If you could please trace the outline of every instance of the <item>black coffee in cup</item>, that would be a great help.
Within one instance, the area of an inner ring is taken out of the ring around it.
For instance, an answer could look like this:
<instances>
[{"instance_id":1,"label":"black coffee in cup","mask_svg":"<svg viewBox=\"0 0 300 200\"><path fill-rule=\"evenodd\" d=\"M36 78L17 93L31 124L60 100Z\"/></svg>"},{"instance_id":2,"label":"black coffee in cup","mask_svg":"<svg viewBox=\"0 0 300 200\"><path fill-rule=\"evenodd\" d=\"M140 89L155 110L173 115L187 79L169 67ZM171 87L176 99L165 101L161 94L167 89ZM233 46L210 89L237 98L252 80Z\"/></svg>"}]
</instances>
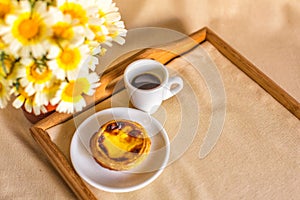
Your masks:
<instances>
[{"instance_id":1,"label":"black coffee in cup","mask_svg":"<svg viewBox=\"0 0 300 200\"><path fill-rule=\"evenodd\" d=\"M135 77L133 79L131 83L134 87L139 88L137 89L148 90L153 89L159 86L161 83L160 79L154 75L149 73L144 73L139 75L138 75Z\"/></svg>"}]
</instances>

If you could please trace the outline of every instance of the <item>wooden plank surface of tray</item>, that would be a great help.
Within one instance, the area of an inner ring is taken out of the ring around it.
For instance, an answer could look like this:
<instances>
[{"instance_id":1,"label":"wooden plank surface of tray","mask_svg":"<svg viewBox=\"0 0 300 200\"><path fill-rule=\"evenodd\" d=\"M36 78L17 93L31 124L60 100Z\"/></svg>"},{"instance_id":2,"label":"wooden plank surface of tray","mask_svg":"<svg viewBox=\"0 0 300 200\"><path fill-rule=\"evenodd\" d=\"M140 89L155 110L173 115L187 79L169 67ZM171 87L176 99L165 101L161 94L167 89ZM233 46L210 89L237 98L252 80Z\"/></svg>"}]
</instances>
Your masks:
<instances>
[{"instance_id":1,"label":"wooden plank surface of tray","mask_svg":"<svg viewBox=\"0 0 300 200\"><path fill-rule=\"evenodd\" d=\"M116 99L126 99L126 94L122 80L123 73L128 64L138 59L145 58L154 59L166 65L172 73L181 75L185 80L186 88L179 97L169 100L163 104L165 115L164 124L171 140L177 137L171 133L178 131L174 125L179 119L175 116L181 116L183 112L180 106L185 106L189 102L179 103L186 96L194 99L201 115L196 119L189 119L190 123L194 122L199 125L196 130L197 134L196 139L187 151L187 155L166 169L165 176L144 190L144 193L156 191L161 192L155 184L165 184L182 192L175 199L185 198L190 189L201 192L204 186L191 177L186 189L180 189L175 180L173 187L168 185L173 182L167 178L173 176L184 182L185 178L174 174L179 166L184 166L191 171L198 174L203 183L207 183L212 191L216 190L220 185L210 182L208 177L220 172L208 170L204 166L216 166L214 170L222 170L222 164L224 170L235 167L223 160L220 167L216 160L221 158L225 159L224 152L231 153L235 151L230 146L236 144L230 139L235 138L251 150L261 145L257 141L258 137L267 139L264 133L274 131L274 142L282 140L281 135L282 129L289 127L290 131L295 132L299 129L298 121L300 117L300 104L296 100L262 72L248 60L208 28L205 27L187 37L161 47L144 49L125 59L113 65L105 71L101 77L101 85L97 90L94 96L87 99L88 105L85 110L74 115L58 113L54 113L32 126L30 130L33 137L45 153L54 166L79 199L102 199L111 198L110 193L99 191L86 183L74 170L69 155L69 144L77 125L87 117L95 112L111 107L114 103L118 106L128 106L128 102L113 101ZM222 134L226 133L216 150L214 155L202 161L198 158L199 147L208 129L212 113L211 96L207 83L201 74L201 69L193 67L190 61L202 56L199 64L209 62L217 68L223 80L226 93L226 118ZM233 157L237 156L233 162L239 169L243 169L243 156L234 152ZM274 157L279 159L284 154L292 155L296 150L297 143L289 150L285 150ZM268 155L263 154L255 159L259 162L264 163L266 158L277 163ZM238 191L237 182L232 181L228 187L232 192ZM199 170L205 171L205 175L190 166L183 163L194 163L199 166ZM287 177L284 170L274 171L282 178ZM130 197L141 198L141 192L133 192ZM290 184L288 191L296 189L297 181ZM298 140L295 135L291 134L290 138L284 138L288 141ZM229 135L245 129L245 134L239 135ZM226 175L221 173L223 184L229 179ZM272 129L271 125L280 122L282 127L276 127ZM190 197L199 198L199 193L193 192ZM215 197L224 198L223 192L218 192ZM119 198L129 198L129 194L120 194ZM295 160L290 159L287 164L295 165ZM264 149L273 148L263 142ZM244 148L244 155L253 154ZM219 181L216 176L210 181ZM266 167L271 167L274 163L270 162ZM244 173L245 185L248 177ZM260 177L252 176L256 182ZM166 197L173 197L167 191ZM298 170L293 168L292 173L296 173ZM282 189L281 185L273 190ZM264 126L260 121L267 121ZM255 189L261 186L254 184ZM268 169L263 167L259 171ZM234 180L238 176L232 175ZM197 161L193 160L196 155ZM243 181L238 184L243 185ZM250 141L249 147L247 141Z\"/></svg>"}]
</instances>

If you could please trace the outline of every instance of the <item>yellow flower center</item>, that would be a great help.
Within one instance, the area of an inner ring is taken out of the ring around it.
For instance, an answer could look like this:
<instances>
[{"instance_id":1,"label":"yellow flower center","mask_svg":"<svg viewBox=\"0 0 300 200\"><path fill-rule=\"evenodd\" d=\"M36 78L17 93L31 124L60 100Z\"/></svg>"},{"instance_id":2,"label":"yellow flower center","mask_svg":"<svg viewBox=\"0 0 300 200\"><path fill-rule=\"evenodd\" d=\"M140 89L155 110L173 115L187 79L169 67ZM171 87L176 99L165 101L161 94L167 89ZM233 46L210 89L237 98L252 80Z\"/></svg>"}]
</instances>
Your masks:
<instances>
[{"instance_id":1,"label":"yellow flower center","mask_svg":"<svg viewBox=\"0 0 300 200\"><path fill-rule=\"evenodd\" d=\"M9 13L11 9L11 6L9 1L6 1L2 2L1 0L0 5L0 17L2 20L5 16L5 15Z\"/></svg>"},{"instance_id":2,"label":"yellow flower center","mask_svg":"<svg viewBox=\"0 0 300 200\"><path fill-rule=\"evenodd\" d=\"M73 56L74 58L74 52L70 50L67 50L63 52L61 56L61 59L63 63L71 63L72 61Z\"/></svg>"},{"instance_id":3,"label":"yellow flower center","mask_svg":"<svg viewBox=\"0 0 300 200\"><path fill-rule=\"evenodd\" d=\"M30 82L33 82L38 84L42 84L50 80L52 76L52 73L47 66L38 66L37 64L33 63L33 64L28 66L26 69L26 71L27 77Z\"/></svg>"},{"instance_id":4,"label":"yellow flower center","mask_svg":"<svg viewBox=\"0 0 300 200\"><path fill-rule=\"evenodd\" d=\"M82 90L79 89L81 88L76 88L75 90L75 82L73 81L69 82L68 84L63 91L62 96L62 100L66 102L79 102L79 101L81 98Z\"/></svg>"},{"instance_id":5,"label":"yellow flower center","mask_svg":"<svg viewBox=\"0 0 300 200\"><path fill-rule=\"evenodd\" d=\"M75 82L73 81L71 82L70 82L66 88L66 94L71 97L74 96L76 97L77 96L81 95L82 91L80 87L78 88L77 86L76 89L75 88ZM78 86L80 85L76 85Z\"/></svg>"},{"instance_id":6,"label":"yellow flower center","mask_svg":"<svg viewBox=\"0 0 300 200\"><path fill-rule=\"evenodd\" d=\"M0 93L2 93L3 88L4 88L1 82L0 83Z\"/></svg>"},{"instance_id":7,"label":"yellow flower center","mask_svg":"<svg viewBox=\"0 0 300 200\"><path fill-rule=\"evenodd\" d=\"M65 14L69 14L73 20L79 20L79 23L82 24L86 24L88 20L87 13L86 15L86 10L79 4L71 2L65 2L60 8L61 11Z\"/></svg>"},{"instance_id":8,"label":"yellow flower center","mask_svg":"<svg viewBox=\"0 0 300 200\"><path fill-rule=\"evenodd\" d=\"M83 92L87 92L89 88L89 82L84 78L80 78L75 81L70 81L63 91L62 98L63 101L68 102L75 102L73 103L79 102L82 97Z\"/></svg>"},{"instance_id":9,"label":"yellow flower center","mask_svg":"<svg viewBox=\"0 0 300 200\"><path fill-rule=\"evenodd\" d=\"M19 31L20 35L29 40L37 36L39 32L39 24L35 21L37 20L31 19L26 19L22 21L19 26Z\"/></svg>"},{"instance_id":10,"label":"yellow flower center","mask_svg":"<svg viewBox=\"0 0 300 200\"><path fill-rule=\"evenodd\" d=\"M90 85L90 84L86 78L78 78L76 82L76 88L80 88L81 91L87 93L89 89Z\"/></svg>"},{"instance_id":11,"label":"yellow flower center","mask_svg":"<svg viewBox=\"0 0 300 200\"><path fill-rule=\"evenodd\" d=\"M72 70L77 68L80 62L81 58L80 52L79 49L68 49L68 48L63 50L58 58L58 63L59 67L65 70Z\"/></svg>"},{"instance_id":12,"label":"yellow flower center","mask_svg":"<svg viewBox=\"0 0 300 200\"><path fill-rule=\"evenodd\" d=\"M92 25L89 26L91 30L92 30L95 35L95 38L94 39L98 42L102 43L106 41L106 39L105 35L102 34L103 31L102 30L100 26Z\"/></svg>"},{"instance_id":13,"label":"yellow flower center","mask_svg":"<svg viewBox=\"0 0 300 200\"><path fill-rule=\"evenodd\" d=\"M71 25L63 22L60 22L58 23L52 27L54 38L68 39L72 39L74 35L74 33L72 29L71 30Z\"/></svg>"},{"instance_id":14,"label":"yellow flower center","mask_svg":"<svg viewBox=\"0 0 300 200\"><path fill-rule=\"evenodd\" d=\"M27 44L37 43L45 39L46 35L46 31L47 27L38 13L33 13L32 15L28 12L22 14L18 16L18 18L14 23L12 28L12 32L13 36L19 40L23 45L29 45Z\"/></svg>"}]
</instances>

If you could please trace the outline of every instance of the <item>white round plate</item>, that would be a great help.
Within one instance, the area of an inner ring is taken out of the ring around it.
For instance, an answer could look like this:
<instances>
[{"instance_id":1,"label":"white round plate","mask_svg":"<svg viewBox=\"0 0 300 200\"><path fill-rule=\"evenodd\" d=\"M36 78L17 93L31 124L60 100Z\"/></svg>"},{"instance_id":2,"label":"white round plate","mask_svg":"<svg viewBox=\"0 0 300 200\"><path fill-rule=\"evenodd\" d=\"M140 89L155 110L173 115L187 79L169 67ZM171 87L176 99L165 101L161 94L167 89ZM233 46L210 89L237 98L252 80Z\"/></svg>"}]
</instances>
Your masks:
<instances>
[{"instance_id":1,"label":"white round plate","mask_svg":"<svg viewBox=\"0 0 300 200\"><path fill-rule=\"evenodd\" d=\"M99 189L110 192L127 192L139 189L149 184L158 177L166 166L168 162L170 151L170 145L167 133L159 122L149 114L135 109L119 107L117 108L110 108L96 113L85 120L77 129L71 141L70 151L71 161L77 173L87 182L91 185ZM151 146L150 153L144 161L136 167L127 171L114 171L102 167L95 161L90 152L89 145L90 137L105 123L113 119L127 119L141 124L146 130L151 140Z\"/></svg>"}]
</instances>

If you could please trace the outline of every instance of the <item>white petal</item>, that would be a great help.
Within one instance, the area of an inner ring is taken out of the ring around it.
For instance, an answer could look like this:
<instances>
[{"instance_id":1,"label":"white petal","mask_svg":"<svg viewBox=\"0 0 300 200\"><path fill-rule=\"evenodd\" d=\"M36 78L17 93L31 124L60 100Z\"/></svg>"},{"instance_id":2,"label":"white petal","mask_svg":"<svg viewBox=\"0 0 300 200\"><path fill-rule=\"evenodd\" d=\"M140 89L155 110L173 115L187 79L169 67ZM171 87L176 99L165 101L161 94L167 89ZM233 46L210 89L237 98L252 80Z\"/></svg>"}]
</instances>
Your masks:
<instances>
[{"instance_id":1,"label":"white petal","mask_svg":"<svg viewBox=\"0 0 300 200\"><path fill-rule=\"evenodd\" d=\"M31 96L36 92L33 86L33 82L32 84L31 82L26 86L25 91L29 96Z\"/></svg>"},{"instance_id":2,"label":"white petal","mask_svg":"<svg viewBox=\"0 0 300 200\"><path fill-rule=\"evenodd\" d=\"M17 16L15 15L7 15L5 18L5 22L8 24L13 24L14 22L17 18Z\"/></svg>"},{"instance_id":3,"label":"white petal","mask_svg":"<svg viewBox=\"0 0 300 200\"><path fill-rule=\"evenodd\" d=\"M22 8L22 10L26 11L30 11L31 10L31 6L30 1L20 1L20 5Z\"/></svg>"},{"instance_id":4,"label":"white petal","mask_svg":"<svg viewBox=\"0 0 300 200\"><path fill-rule=\"evenodd\" d=\"M95 35L92 30L91 30L88 28L85 29L86 36L88 40L93 40L95 36Z\"/></svg>"},{"instance_id":5,"label":"white petal","mask_svg":"<svg viewBox=\"0 0 300 200\"><path fill-rule=\"evenodd\" d=\"M12 105L16 108L18 109L21 108L25 100L26 99L22 96L17 97L13 102Z\"/></svg>"},{"instance_id":6,"label":"white petal","mask_svg":"<svg viewBox=\"0 0 300 200\"><path fill-rule=\"evenodd\" d=\"M26 87L27 86L29 82L26 78L22 78L21 80L20 78L20 83L22 87Z\"/></svg>"},{"instance_id":7,"label":"white petal","mask_svg":"<svg viewBox=\"0 0 300 200\"><path fill-rule=\"evenodd\" d=\"M86 103L83 97L79 102L74 105L75 109L75 112L79 112L80 111L86 106Z\"/></svg>"},{"instance_id":8,"label":"white petal","mask_svg":"<svg viewBox=\"0 0 300 200\"><path fill-rule=\"evenodd\" d=\"M46 94L45 94L41 92L37 92L34 97L34 102L39 106L46 105L48 104L48 100L47 99Z\"/></svg>"},{"instance_id":9,"label":"white petal","mask_svg":"<svg viewBox=\"0 0 300 200\"><path fill-rule=\"evenodd\" d=\"M60 102L60 98L59 97L55 97L51 99L50 102L51 105L55 105L59 103Z\"/></svg>"},{"instance_id":10,"label":"white petal","mask_svg":"<svg viewBox=\"0 0 300 200\"><path fill-rule=\"evenodd\" d=\"M49 59L54 59L58 56L61 51L59 47L55 45L52 45L50 49L49 47L49 51L47 57Z\"/></svg>"},{"instance_id":11,"label":"white petal","mask_svg":"<svg viewBox=\"0 0 300 200\"><path fill-rule=\"evenodd\" d=\"M7 106L8 102L4 100L3 101L0 97L0 108L3 109Z\"/></svg>"},{"instance_id":12,"label":"white petal","mask_svg":"<svg viewBox=\"0 0 300 200\"><path fill-rule=\"evenodd\" d=\"M31 49L32 53L35 58L39 58L41 57L45 54L45 50L41 44L37 44L31 47Z\"/></svg>"},{"instance_id":13,"label":"white petal","mask_svg":"<svg viewBox=\"0 0 300 200\"><path fill-rule=\"evenodd\" d=\"M16 55L17 55L18 52L22 46L21 43L17 42L19 41L13 40L15 41L12 41L9 47L13 54Z\"/></svg>"},{"instance_id":14,"label":"white petal","mask_svg":"<svg viewBox=\"0 0 300 200\"><path fill-rule=\"evenodd\" d=\"M10 31L10 27L2 26L0 28L0 35L3 35L9 32Z\"/></svg>"},{"instance_id":15,"label":"white petal","mask_svg":"<svg viewBox=\"0 0 300 200\"><path fill-rule=\"evenodd\" d=\"M20 48L21 52L20 53L22 57L29 57L30 56L30 52L31 50L30 46L23 46L23 48Z\"/></svg>"},{"instance_id":16,"label":"white petal","mask_svg":"<svg viewBox=\"0 0 300 200\"><path fill-rule=\"evenodd\" d=\"M79 70L77 69L71 71L67 71L67 78L70 80L74 80L78 78L79 74Z\"/></svg>"},{"instance_id":17,"label":"white petal","mask_svg":"<svg viewBox=\"0 0 300 200\"><path fill-rule=\"evenodd\" d=\"M33 106L33 111L35 115L40 115L41 111L40 113L40 108L37 106Z\"/></svg>"},{"instance_id":18,"label":"white petal","mask_svg":"<svg viewBox=\"0 0 300 200\"><path fill-rule=\"evenodd\" d=\"M47 113L48 112L46 108L43 106L40 107L40 108L42 112L43 113Z\"/></svg>"},{"instance_id":19,"label":"white petal","mask_svg":"<svg viewBox=\"0 0 300 200\"><path fill-rule=\"evenodd\" d=\"M125 39L119 36L118 36L114 38L114 42L115 40L118 44L123 45L125 43Z\"/></svg>"},{"instance_id":20,"label":"white petal","mask_svg":"<svg viewBox=\"0 0 300 200\"><path fill-rule=\"evenodd\" d=\"M109 22L116 22L120 20L121 18L121 17L120 13L116 12L112 13L110 13L105 16Z\"/></svg>"},{"instance_id":21,"label":"white petal","mask_svg":"<svg viewBox=\"0 0 300 200\"><path fill-rule=\"evenodd\" d=\"M58 112L69 113L73 113L74 111L74 107L72 103L62 102L60 102L56 109L57 109Z\"/></svg>"},{"instance_id":22,"label":"white petal","mask_svg":"<svg viewBox=\"0 0 300 200\"><path fill-rule=\"evenodd\" d=\"M22 64L26 66L32 63L33 61L33 59L29 58L22 58L20 61Z\"/></svg>"},{"instance_id":23,"label":"white petal","mask_svg":"<svg viewBox=\"0 0 300 200\"><path fill-rule=\"evenodd\" d=\"M96 55L100 53L101 51L101 46L100 45L96 47L93 49L92 55ZM98 58L97 59L98 61Z\"/></svg>"},{"instance_id":24,"label":"white petal","mask_svg":"<svg viewBox=\"0 0 300 200\"><path fill-rule=\"evenodd\" d=\"M25 110L30 113L32 112L32 105L31 105L29 100L27 99L26 98L25 103L24 107L25 105Z\"/></svg>"},{"instance_id":25,"label":"white petal","mask_svg":"<svg viewBox=\"0 0 300 200\"><path fill-rule=\"evenodd\" d=\"M36 11L42 14L44 14L46 10L46 3L39 1L37 1L35 5L35 7Z\"/></svg>"}]
</instances>

